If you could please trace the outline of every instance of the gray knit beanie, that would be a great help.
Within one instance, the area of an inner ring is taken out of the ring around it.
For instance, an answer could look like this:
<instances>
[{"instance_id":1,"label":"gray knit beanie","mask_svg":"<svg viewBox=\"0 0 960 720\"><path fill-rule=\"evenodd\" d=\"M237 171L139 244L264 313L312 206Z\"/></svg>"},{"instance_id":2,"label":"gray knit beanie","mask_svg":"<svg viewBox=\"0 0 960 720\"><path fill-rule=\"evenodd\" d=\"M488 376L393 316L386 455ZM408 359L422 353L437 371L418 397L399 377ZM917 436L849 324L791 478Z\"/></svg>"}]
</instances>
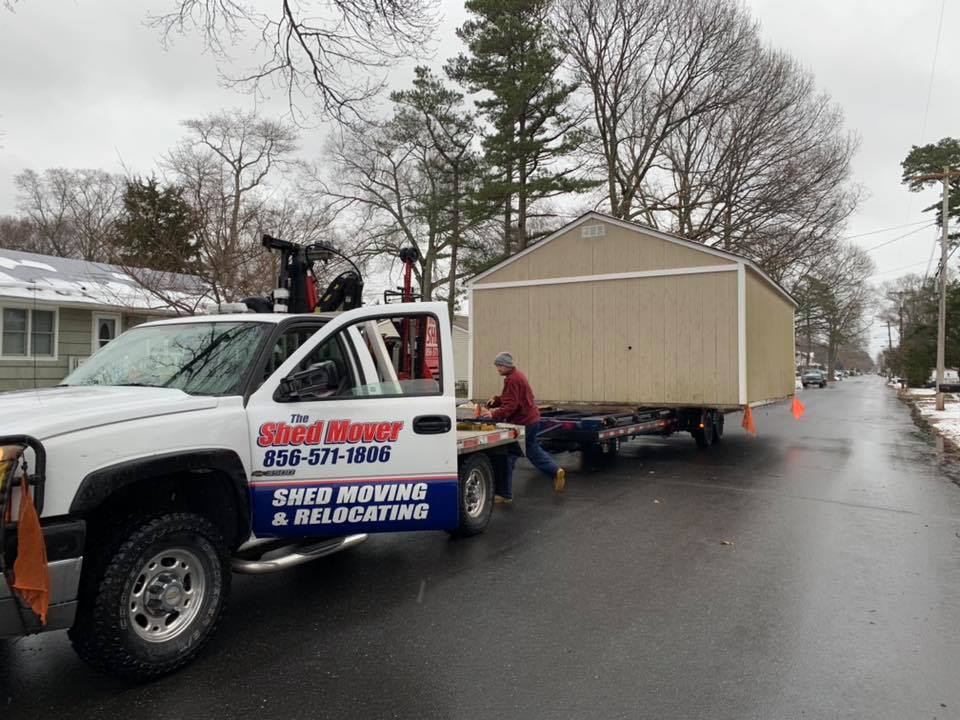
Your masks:
<instances>
[{"instance_id":1,"label":"gray knit beanie","mask_svg":"<svg viewBox=\"0 0 960 720\"><path fill-rule=\"evenodd\" d=\"M502 352L497 355L493 364L509 368L515 367L514 362L512 355L508 352Z\"/></svg>"}]
</instances>

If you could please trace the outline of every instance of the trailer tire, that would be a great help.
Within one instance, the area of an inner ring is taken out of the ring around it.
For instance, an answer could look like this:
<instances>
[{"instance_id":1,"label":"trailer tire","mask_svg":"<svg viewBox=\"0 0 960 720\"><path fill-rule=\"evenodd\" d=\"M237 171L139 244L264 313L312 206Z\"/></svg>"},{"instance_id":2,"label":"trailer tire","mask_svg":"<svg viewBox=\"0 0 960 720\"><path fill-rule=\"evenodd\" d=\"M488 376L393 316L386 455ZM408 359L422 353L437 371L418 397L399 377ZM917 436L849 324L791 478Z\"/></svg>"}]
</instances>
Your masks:
<instances>
[{"instance_id":1,"label":"trailer tire","mask_svg":"<svg viewBox=\"0 0 960 720\"><path fill-rule=\"evenodd\" d=\"M691 434L695 441L698 447L703 449L709 447L715 443L715 427L712 418L708 416L703 428L697 427L691 430Z\"/></svg>"},{"instance_id":2,"label":"trailer tire","mask_svg":"<svg viewBox=\"0 0 960 720\"><path fill-rule=\"evenodd\" d=\"M713 445L719 444L722 441L724 425L724 416L722 412L718 412L715 416L714 428L712 442Z\"/></svg>"},{"instance_id":3,"label":"trailer tire","mask_svg":"<svg viewBox=\"0 0 960 720\"><path fill-rule=\"evenodd\" d=\"M459 527L448 532L454 537L469 537L483 532L488 523L493 509L494 493L494 474L493 467L488 457L483 453L478 452L467 456L459 466L458 493Z\"/></svg>"},{"instance_id":4,"label":"trailer tire","mask_svg":"<svg viewBox=\"0 0 960 720\"><path fill-rule=\"evenodd\" d=\"M601 465L615 462L618 457L620 452L621 442L621 438L612 438L614 439L588 444L583 450L586 460L592 465Z\"/></svg>"},{"instance_id":5,"label":"trailer tire","mask_svg":"<svg viewBox=\"0 0 960 720\"><path fill-rule=\"evenodd\" d=\"M88 552L81 585L76 620L69 633L75 651L88 663L99 671L136 682L148 680L176 671L198 654L213 634L229 597L231 575L227 546L221 529L200 514L176 512L121 523L121 529Z\"/></svg>"}]
</instances>

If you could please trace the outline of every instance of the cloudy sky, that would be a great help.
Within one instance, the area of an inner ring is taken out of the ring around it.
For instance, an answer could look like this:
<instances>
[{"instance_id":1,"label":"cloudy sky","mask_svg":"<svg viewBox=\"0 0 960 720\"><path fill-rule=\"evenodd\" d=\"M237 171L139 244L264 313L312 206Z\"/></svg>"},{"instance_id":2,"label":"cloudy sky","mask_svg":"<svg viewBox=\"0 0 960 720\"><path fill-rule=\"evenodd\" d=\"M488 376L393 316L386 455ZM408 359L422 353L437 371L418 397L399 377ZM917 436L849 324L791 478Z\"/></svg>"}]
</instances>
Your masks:
<instances>
[{"instance_id":1,"label":"cloudy sky","mask_svg":"<svg viewBox=\"0 0 960 720\"><path fill-rule=\"evenodd\" d=\"M216 59L205 53L198 37L177 37L171 47L162 47L156 31L145 26L146 14L171 8L169 0L142 3L135 0L16 0L14 12L0 11L0 214L15 213L17 201L12 177L25 168L84 167L149 174L157 158L182 136L181 120L225 108L254 106L253 98L220 85ZM942 7L944 29L960 24L960 5L939 0L811 0L748 0L747 5L762 25L765 40L791 53L814 73L819 84L845 111L848 125L863 141L854 164L855 180L865 188L865 200L845 231L858 242L870 251L877 264L877 283L910 272L925 272L937 232L915 224L925 219L919 210L937 199L936 194L910 194L900 183L900 162L911 146L960 133L960 44L943 37L933 67ZM436 36L436 67L459 50L453 30L465 19L461 1L443 0L444 20ZM302 134L303 156L316 158L326 131L319 126ZM287 109L282 96L261 99L259 107L265 113L280 115ZM412 76L411 67L393 69L390 82L403 88ZM238 70L244 68L249 47L234 47ZM887 331L876 327L870 349L876 352ZM255 2L270 10L278 5L277 0ZM919 232L895 241L896 237L919 227Z\"/></svg>"}]
</instances>

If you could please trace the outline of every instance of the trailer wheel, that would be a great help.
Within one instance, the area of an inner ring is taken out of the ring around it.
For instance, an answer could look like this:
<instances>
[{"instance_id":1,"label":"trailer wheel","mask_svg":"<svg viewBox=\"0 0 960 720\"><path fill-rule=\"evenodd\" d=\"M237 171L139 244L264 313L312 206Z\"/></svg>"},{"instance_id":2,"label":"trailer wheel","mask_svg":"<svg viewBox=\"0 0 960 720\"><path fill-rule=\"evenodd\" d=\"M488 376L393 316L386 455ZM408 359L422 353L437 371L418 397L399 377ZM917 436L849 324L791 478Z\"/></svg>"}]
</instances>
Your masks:
<instances>
[{"instance_id":1,"label":"trailer wheel","mask_svg":"<svg viewBox=\"0 0 960 720\"><path fill-rule=\"evenodd\" d=\"M600 465L614 462L619 455L621 444L621 438L614 438L609 440L589 444L583 448L583 452L588 463L594 465Z\"/></svg>"},{"instance_id":2,"label":"trailer wheel","mask_svg":"<svg viewBox=\"0 0 960 720\"><path fill-rule=\"evenodd\" d=\"M713 435L712 444L716 445L722 441L724 425L724 416L722 412L718 412L715 416L715 421L713 427Z\"/></svg>"},{"instance_id":3,"label":"trailer wheel","mask_svg":"<svg viewBox=\"0 0 960 720\"><path fill-rule=\"evenodd\" d=\"M457 537L468 537L481 533L486 527L492 514L494 494L494 474L492 465L486 454L477 452L467 456L460 465L459 474L458 504L459 508L459 527L448 533Z\"/></svg>"},{"instance_id":4,"label":"trailer wheel","mask_svg":"<svg viewBox=\"0 0 960 720\"><path fill-rule=\"evenodd\" d=\"M69 634L75 650L87 662L100 671L134 681L148 680L176 670L194 657L211 637L225 606L230 587L229 557L222 531L207 519L197 514L180 512L141 519L127 524L97 548L84 569L76 621Z\"/></svg>"},{"instance_id":5,"label":"trailer wheel","mask_svg":"<svg viewBox=\"0 0 960 720\"><path fill-rule=\"evenodd\" d=\"M690 432L699 448L706 448L715 443L715 426L711 415L707 415L704 427L696 427Z\"/></svg>"}]
</instances>

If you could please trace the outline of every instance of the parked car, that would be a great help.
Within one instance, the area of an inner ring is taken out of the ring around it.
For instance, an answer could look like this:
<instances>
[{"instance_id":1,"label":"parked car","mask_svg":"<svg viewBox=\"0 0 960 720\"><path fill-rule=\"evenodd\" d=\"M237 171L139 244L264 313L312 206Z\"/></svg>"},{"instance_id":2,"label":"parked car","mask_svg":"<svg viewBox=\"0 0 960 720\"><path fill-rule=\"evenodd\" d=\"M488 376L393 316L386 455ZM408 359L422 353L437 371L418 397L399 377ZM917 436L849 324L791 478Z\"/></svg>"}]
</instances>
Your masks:
<instances>
[{"instance_id":1,"label":"parked car","mask_svg":"<svg viewBox=\"0 0 960 720\"><path fill-rule=\"evenodd\" d=\"M801 381L804 388L808 387L811 385L816 385L822 388L826 387L827 383L827 378L823 371L816 369L812 369L805 372L801 377Z\"/></svg>"}]
</instances>

